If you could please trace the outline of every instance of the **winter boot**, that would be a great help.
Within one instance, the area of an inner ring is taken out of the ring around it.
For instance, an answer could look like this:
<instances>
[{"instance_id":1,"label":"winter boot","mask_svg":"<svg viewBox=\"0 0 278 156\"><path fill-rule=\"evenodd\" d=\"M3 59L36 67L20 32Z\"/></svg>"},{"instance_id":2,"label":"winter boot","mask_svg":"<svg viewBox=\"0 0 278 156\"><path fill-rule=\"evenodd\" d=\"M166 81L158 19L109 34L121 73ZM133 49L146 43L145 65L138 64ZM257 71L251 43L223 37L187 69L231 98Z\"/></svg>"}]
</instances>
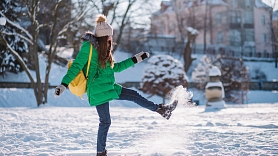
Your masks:
<instances>
[{"instance_id":1,"label":"winter boot","mask_svg":"<svg viewBox=\"0 0 278 156\"><path fill-rule=\"evenodd\" d=\"M158 109L155 111L157 112L162 116L168 120L171 116L172 114L172 112L176 107L178 103L178 102L176 99L173 103L166 105L160 104Z\"/></svg>"},{"instance_id":2,"label":"winter boot","mask_svg":"<svg viewBox=\"0 0 278 156\"><path fill-rule=\"evenodd\" d=\"M99 152L101 153L98 152L96 156L107 156L107 150L103 151L105 152Z\"/></svg>"}]
</instances>

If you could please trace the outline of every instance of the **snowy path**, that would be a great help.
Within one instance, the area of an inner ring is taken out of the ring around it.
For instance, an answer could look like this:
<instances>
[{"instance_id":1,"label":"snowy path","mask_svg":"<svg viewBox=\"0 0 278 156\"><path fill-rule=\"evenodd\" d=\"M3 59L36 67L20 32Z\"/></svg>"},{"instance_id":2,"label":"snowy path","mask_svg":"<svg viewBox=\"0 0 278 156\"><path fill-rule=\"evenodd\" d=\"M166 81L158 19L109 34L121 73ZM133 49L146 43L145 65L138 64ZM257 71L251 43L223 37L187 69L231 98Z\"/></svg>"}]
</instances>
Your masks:
<instances>
[{"instance_id":1,"label":"snowy path","mask_svg":"<svg viewBox=\"0 0 278 156\"><path fill-rule=\"evenodd\" d=\"M204 107L192 108L184 108L179 106L172 117L169 121L165 120L157 114L141 108L129 108L111 107L112 124L110 128L107 146L110 155L138 155L143 156L148 155L152 156L191 155L278 155L278 103L270 105L269 104L261 105L249 105L242 108L231 107L217 112L204 112ZM94 107L84 108L46 107L39 108L0 108L0 155L38 155L42 156L51 155L67 155L82 156L95 155L96 137L98 122L97 114Z\"/></svg>"}]
</instances>

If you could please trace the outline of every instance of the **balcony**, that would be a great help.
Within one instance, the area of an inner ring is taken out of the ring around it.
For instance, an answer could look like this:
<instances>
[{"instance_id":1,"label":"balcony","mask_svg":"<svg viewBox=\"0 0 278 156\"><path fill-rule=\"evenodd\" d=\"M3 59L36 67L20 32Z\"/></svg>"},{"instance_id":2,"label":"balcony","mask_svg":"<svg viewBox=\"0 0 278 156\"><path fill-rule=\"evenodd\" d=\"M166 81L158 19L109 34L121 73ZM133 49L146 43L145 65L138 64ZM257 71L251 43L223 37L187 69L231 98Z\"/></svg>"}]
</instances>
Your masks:
<instances>
[{"instance_id":1,"label":"balcony","mask_svg":"<svg viewBox=\"0 0 278 156\"><path fill-rule=\"evenodd\" d=\"M250 23L244 23L243 26L245 29L253 29L254 28L254 24Z\"/></svg>"},{"instance_id":2,"label":"balcony","mask_svg":"<svg viewBox=\"0 0 278 156\"><path fill-rule=\"evenodd\" d=\"M241 24L239 23L230 23L230 28L233 29L240 29L241 28Z\"/></svg>"}]
</instances>

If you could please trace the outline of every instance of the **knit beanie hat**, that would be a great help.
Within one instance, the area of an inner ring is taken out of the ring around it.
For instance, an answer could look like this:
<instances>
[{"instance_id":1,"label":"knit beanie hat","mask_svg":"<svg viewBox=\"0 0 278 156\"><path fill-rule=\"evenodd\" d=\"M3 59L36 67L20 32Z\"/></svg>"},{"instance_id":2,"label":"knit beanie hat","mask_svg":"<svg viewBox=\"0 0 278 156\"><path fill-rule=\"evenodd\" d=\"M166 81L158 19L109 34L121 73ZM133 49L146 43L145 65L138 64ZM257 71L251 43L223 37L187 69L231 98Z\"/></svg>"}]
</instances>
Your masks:
<instances>
[{"instance_id":1,"label":"knit beanie hat","mask_svg":"<svg viewBox=\"0 0 278 156\"><path fill-rule=\"evenodd\" d=\"M111 36L113 35L113 29L111 25L107 23L106 18L106 16L101 14L97 16L96 19L95 34L96 37Z\"/></svg>"}]
</instances>

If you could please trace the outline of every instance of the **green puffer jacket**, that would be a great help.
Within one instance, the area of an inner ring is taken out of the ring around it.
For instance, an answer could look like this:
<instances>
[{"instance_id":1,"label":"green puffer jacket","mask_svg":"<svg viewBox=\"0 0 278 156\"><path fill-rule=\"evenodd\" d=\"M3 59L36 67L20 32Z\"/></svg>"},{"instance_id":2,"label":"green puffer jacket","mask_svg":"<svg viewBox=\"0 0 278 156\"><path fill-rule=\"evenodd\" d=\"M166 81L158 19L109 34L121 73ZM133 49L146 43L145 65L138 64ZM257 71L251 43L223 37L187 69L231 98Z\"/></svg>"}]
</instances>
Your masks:
<instances>
[{"instance_id":1,"label":"green puffer jacket","mask_svg":"<svg viewBox=\"0 0 278 156\"><path fill-rule=\"evenodd\" d=\"M111 100L119 98L120 93L121 95L122 86L115 83L114 72L120 72L134 65L134 63L131 58L129 58L119 63L115 63L113 69L107 61L106 68L100 68L98 61L98 54L97 50L93 47L92 57L88 76L87 87L87 93L90 105L95 106L102 104ZM87 69L87 64L90 48L90 42L84 41L80 50L76 58L64 77L61 82L67 85L74 79L81 69L85 74Z\"/></svg>"}]
</instances>

